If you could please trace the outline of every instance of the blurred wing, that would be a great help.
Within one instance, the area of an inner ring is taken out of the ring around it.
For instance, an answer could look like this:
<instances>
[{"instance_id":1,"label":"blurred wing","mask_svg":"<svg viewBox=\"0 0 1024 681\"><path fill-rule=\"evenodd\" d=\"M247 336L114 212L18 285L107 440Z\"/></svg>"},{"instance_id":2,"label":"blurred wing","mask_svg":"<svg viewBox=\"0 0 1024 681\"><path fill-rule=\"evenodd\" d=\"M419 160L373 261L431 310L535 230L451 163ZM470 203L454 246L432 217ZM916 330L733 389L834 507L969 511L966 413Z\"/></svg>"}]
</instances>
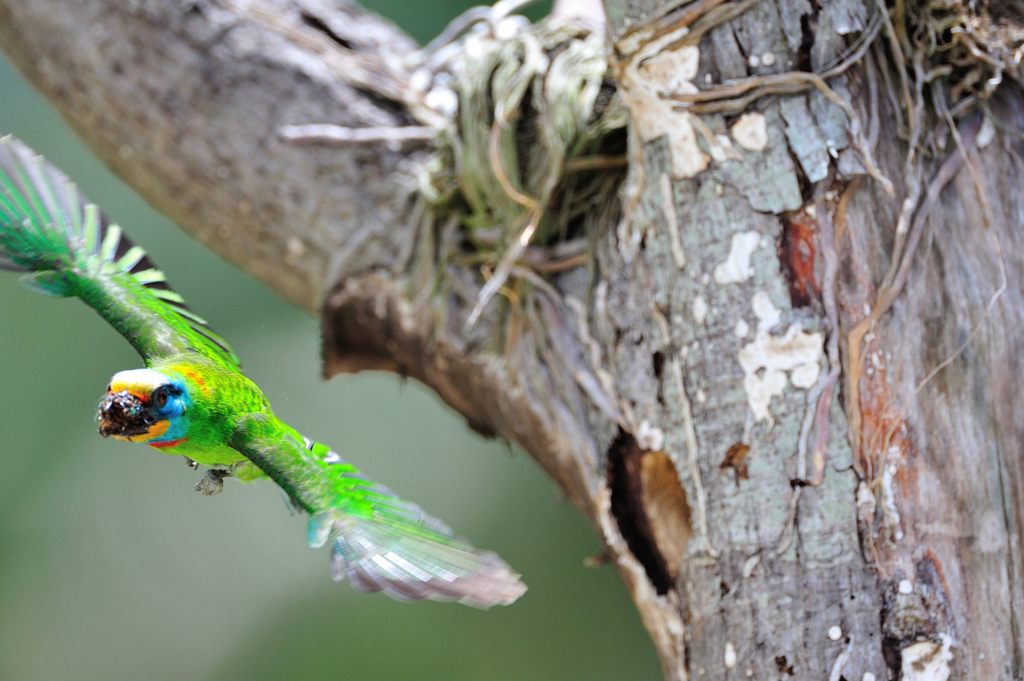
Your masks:
<instances>
[{"instance_id":1,"label":"blurred wing","mask_svg":"<svg viewBox=\"0 0 1024 681\"><path fill-rule=\"evenodd\" d=\"M168 287L163 272L154 266L143 250L124 237L119 226L109 223L96 205L88 202L64 174L16 139L9 137L0 139L0 269L26 272L24 280L31 287L51 295L79 297L94 309L132 344L148 365L163 358L194 351L223 366L237 369L240 362L228 344L206 326L206 322L188 309L181 296Z\"/></svg>"},{"instance_id":2,"label":"blurred wing","mask_svg":"<svg viewBox=\"0 0 1024 681\"><path fill-rule=\"evenodd\" d=\"M335 580L347 579L358 589L371 592L383 592L396 599L454 601L482 608L513 603L527 590L515 572L495 553L476 549L438 520L426 514L419 506L401 499L385 487L368 480L349 463L322 444L309 441L271 416L259 414L244 418L231 444L259 467L291 496L295 503L309 513L309 543L314 549L332 542L331 573Z\"/></svg>"}]
</instances>

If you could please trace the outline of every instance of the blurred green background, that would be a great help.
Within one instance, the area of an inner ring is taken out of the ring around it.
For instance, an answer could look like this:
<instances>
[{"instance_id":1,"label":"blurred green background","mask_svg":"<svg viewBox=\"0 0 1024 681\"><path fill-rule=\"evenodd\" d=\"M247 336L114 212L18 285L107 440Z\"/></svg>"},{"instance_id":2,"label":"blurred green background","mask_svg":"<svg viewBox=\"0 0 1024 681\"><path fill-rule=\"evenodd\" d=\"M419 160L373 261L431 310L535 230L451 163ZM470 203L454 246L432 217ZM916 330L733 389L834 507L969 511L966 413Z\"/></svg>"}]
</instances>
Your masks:
<instances>
[{"instance_id":1,"label":"blurred green background","mask_svg":"<svg viewBox=\"0 0 1024 681\"><path fill-rule=\"evenodd\" d=\"M602 680L659 678L655 654L613 569L587 569L581 562L601 548L591 529L526 455L473 435L462 420L421 386L378 373L341 377L326 384L319 379L317 321L285 303L266 287L217 259L115 179L73 135L50 106L0 57L0 134L14 133L63 168L151 253L186 299L234 344L250 375L268 392L278 413L309 435L326 441L391 487L418 502L482 546L497 550L524 575L531 589L518 605L485 612L448 604L402 604L330 582L326 553L305 548L303 518L290 515L279 492L271 484L230 484L219 498L204 499L191 489L199 474L145 447L102 440L95 431L94 407L112 372L140 365L130 347L79 301L49 300L18 286L14 275L0 275L0 681L264 679ZM423 43L468 3L378 0L370 5L404 25Z\"/></svg>"}]
</instances>

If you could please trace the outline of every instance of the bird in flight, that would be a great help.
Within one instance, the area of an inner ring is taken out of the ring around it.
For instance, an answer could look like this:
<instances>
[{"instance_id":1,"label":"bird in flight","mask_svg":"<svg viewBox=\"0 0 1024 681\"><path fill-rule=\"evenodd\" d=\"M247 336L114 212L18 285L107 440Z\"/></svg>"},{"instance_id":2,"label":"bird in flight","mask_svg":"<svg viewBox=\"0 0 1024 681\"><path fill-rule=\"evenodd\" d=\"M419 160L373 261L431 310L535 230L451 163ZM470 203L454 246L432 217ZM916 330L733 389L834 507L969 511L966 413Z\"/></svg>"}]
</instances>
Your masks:
<instances>
[{"instance_id":1,"label":"bird in flight","mask_svg":"<svg viewBox=\"0 0 1024 681\"><path fill-rule=\"evenodd\" d=\"M454 601L482 608L513 603L527 590L517 574L495 553L476 549L422 509L367 478L327 446L306 438L275 416L261 389L242 372L239 360L228 344L189 308L139 246L134 245L56 168L13 137L0 138L0 270L23 272L22 280L31 288L51 296L80 298L119 332L142 357L145 367L115 373L97 408L100 435L142 444L209 468L196 489L209 496L221 490L225 476L249 481L267 477L280 487L295 507L308 514L308 541L314 549L330 542L332 578L347 579L359 590L385 593L397 599Z\"/></svg>"}]
</instances>

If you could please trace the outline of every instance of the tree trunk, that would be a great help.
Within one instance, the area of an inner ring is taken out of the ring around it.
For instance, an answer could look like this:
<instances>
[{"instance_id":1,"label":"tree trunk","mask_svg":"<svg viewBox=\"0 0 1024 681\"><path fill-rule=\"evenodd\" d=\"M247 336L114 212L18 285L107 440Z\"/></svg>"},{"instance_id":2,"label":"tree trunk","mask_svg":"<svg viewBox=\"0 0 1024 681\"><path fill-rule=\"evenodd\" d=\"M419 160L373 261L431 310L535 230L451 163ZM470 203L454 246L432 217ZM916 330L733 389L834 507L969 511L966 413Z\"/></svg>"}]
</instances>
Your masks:
<instances>
[{"instance_id":1,"label":"tree trunk","mask_svg":"<svg viewBox=\"0 0 1024 681\"><path fill-rule=\"evenodd\" d=\"M918 9L861 0L694 0L606 0L607 34L564 14L535 28L493 12L466 36L449 35L422 53L394 27L341 0L196 0L188 3L0 0L0 44L97 152L147 199L215 250L323 317L325 373L387 368L425 381L477 429L515 441L529 452L594 524L654 640L667 679L1011 679L1023 675L1021 574L1024 408L1014 389L1024 367L1013 340L1024 328L1023 241L1024 196L1013 187L1020 172L1024 105L1013 55L1024 35L1013 11L948 3Z\"/></svg>"}]
</instances>

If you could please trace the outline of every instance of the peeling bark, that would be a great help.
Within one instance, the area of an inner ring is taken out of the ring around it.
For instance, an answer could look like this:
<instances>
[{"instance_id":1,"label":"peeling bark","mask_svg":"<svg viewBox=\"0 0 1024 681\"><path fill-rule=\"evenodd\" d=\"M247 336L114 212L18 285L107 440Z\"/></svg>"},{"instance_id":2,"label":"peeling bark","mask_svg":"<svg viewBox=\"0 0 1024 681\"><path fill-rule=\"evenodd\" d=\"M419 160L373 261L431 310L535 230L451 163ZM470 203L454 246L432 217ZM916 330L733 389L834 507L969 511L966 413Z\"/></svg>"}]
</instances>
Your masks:
<instances>
[{"instance_id":1,"label":"peeling bark","mask_svg":"<svg viewBox=\"0 0 1024 681\"><path fill-rule=\"evenodd\" d=\"M618 194L601 190L601 207L569 225L545 214L548 235L521 251L505 292L471 314L501 258L457 211L464 196L424 199L421 181L441 166L469 158L460 129L424 79L411 42L388 24L340 0L151 2L0 0L0 44L96 151L151 202L218 252L323 317L325 374L385 368L430 385L477 430L517 442L530 453L593 524L636 603L669 679L1016 678L1023 674L1021 564L1024 416L1014 380L1024 375L1014 333L1024 328L1021 227L1024 198L1010 186L1019 173L1024 102L1018 83L1008 79L982 109L956 120L957 142L912 164L928 180L916 194L906 170L907 139L897 123L902 103L884 95L897 80L869 39L887 40L879 5L871 2L606 0L611 65L601 104L630 112L628 174ZM505 169L512 209L535 210L526 197L535 119L546 114L533 102L498 131L521 164ZM388 143L296 144L280 139L282 126L338 125ZM926 234L891 301L887 280L906 204L910 236ZM591 154L574 168L608 183L620 165L611 155ZM545 37L549 57L586 38L590 27L571 25ZM561 209L568 168L548 189ZM575 142L597 115L572 127ZM580 231L570 244L556 235Z\"/></svg>"}]
</instances>

